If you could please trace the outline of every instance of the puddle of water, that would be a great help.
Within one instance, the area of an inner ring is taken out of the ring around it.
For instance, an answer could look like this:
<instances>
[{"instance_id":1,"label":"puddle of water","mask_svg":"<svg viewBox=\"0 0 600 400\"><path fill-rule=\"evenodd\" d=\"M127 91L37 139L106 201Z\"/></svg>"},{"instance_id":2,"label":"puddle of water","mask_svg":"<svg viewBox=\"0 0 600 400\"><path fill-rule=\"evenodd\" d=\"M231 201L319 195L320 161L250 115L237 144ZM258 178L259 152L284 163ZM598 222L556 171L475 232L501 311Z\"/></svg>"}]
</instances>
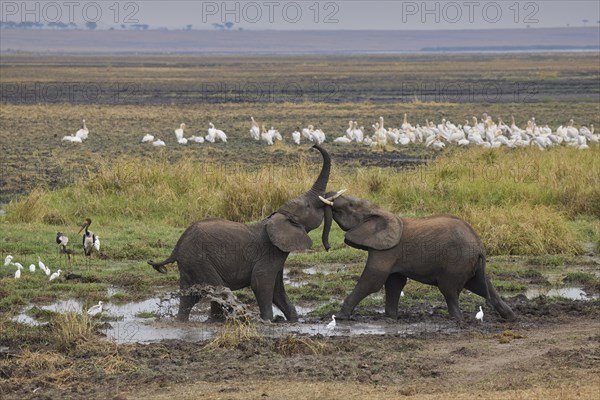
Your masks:
<instances>
[{"instance_id":1,"label":"puddle of water","mask_svg":"<svg viewBox=\"0 0 600 400\"><path fill-rule=\"evenodd\" d=\"M597 299L599 295L589 295L584 291L580 288L576 287L567 287L555 289L551 289L535 287L531 287L526 290L525 295L528 299L532 299L540 296L555 297L560 297L565 298L571 300L588 300Z\"/></svg>"},{"instance_id":2,"label":"puddle of water","mask_svg":"<svg viewBox=\"0 0 600 400\"><path fill-rule=\"evenodd\" d=\"M202 303L193 312L189 323L181 323L169 318L165 319L143 318L135 317L140 312L152 312L162 315L175 315L178 305L178 299L173 299L161 302L157 297L138 302L123 304L106 303L106 316L123 317L122 321L109 321L110 327L103 330L106 338L119 344L136 342L141 343L158 342L162 340L175 339L190 342L198 342L211 339L220 332L223 324L206 322L209 310L209 305ZM352 321L338 321L335 329L330 330L326 328L328 321L320 323L306 323L258 324L258 331L263 335L269 337L279 337L291 334L299 334L331 336L376 335L404 334L408 335L426 332L450 332L459 328L449 322L445 323L422 322L413 324L382 322L364 323ZM58 301L52 304L39 307L45 310L61 313L68 312L82 313L82 302L73 299ZM43 324L26 315L26 309L13 320L31 325L38 325ZM299 316L305 316L314 308L308 307L296 306ZM282 315L278 309L274 308L274 315Z\"/></svg>"}]
</instances>

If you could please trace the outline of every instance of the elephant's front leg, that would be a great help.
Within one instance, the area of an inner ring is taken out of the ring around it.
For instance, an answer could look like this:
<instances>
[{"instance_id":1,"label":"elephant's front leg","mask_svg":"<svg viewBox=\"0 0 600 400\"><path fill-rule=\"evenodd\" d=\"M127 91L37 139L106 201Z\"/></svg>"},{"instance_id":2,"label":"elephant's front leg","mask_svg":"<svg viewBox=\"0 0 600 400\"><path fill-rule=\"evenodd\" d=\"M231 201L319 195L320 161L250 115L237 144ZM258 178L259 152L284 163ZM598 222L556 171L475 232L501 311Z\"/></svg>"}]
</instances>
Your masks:
<instances>
[{"instance_id":1,"label":"elephant's front leg","mask_svg":"<svg viewBox=\"0 0 600 400\"><path fill-rule=\"evenodd\" d=\"M386 299L385 310L385 314L389 317L396 319L398 318L398 306L401 293L407 281L407 277L397 273L389 275L385 283L385 291Z\"/></svg>"},{"instance_id":2,"label":"elephant's front leg","mask_svg":"<svg viewBox=\"0 0 600 400\"><path fill-rule=\"evenodd\" d=\"M350 294L346 298L343 303L341 311L335 316L340 319L346 319L350 317L355 307L367 296L380 290L388 277L394 262L390 257L382 257L380 252L374 254L370 251L365 268L355 287Z\"/></svg>"},{"instance_id":3,"label":"elephant's front leg","mask_svg":"<svg viewBox=\"0 0 600 400\"><path fill-rule=\"evenodd\" d=\"M268 321L272 321L273 317L273 310L272 308L275 284L277 276L277 270L273 271L273 267L269 265L259 265L254 268L251 278L251 287L257 300L260 312L261 319ZM283 269L283 262L281 266L278 270Z\"/></svg>"},{"instance_id":4,"label":"elephant's front leg","mask_svg":"<svg viewBox=\"0 0 600 400\"><path fill-rule=\"evenodd\" d=\"M283 282L283 271L280 271L276 278L274 291L273 302L283 313L288 322L298 322L298 317L297 312L294 306L290 301L286 294Z\"/></svg>"}]
</instances>

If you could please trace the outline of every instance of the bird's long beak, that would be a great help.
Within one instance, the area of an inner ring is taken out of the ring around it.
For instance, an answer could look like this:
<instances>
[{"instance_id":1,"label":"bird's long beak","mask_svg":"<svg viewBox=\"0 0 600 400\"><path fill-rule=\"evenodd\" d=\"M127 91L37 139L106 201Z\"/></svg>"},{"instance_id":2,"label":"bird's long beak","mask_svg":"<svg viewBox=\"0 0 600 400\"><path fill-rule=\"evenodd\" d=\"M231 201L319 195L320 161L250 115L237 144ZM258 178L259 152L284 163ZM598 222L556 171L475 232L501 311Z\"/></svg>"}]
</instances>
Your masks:
<instances>
[{"instance_id":1,"label":"bird's long beak","mask_svg":"<svg viewBox=\"0 0 600 400\"><path fill-rule=\"evenodd\" d=\"M89 225L87 224L89 223L85 222L84 223L81 227L78 233L78 234L81 233L82 230L87 226Z\"/></svg>"}]
</instances>

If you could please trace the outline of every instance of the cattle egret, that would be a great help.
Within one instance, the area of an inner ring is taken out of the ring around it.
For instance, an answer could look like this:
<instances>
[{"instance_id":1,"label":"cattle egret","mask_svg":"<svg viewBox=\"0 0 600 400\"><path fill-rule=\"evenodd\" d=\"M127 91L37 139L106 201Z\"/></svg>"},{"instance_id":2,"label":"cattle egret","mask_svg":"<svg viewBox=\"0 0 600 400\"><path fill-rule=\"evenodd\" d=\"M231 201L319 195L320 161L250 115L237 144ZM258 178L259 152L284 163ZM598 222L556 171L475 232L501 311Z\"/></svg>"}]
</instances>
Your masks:
<instances>
[{"instance_id":1,"label":"cattle egret","mask_svg":"<svg viewBox=\"0 0 600 400\"><path fill-rule=\"evenodd\" d=\"M15 279L19 279L21 276L21 269L23 268L21 264L19 263L15 263L13 264L17 267L17 271L15 273L14 277Z\"/></svg>"},{"instance_id":2,"label":"cattle egret","mask_svg":"<svg viewBox=\"0 0 600 400\"><path fill-rule=\"evenodd\" d=\"M60 269L50 275L49 281L53 281L53 280L58 278L60 275L61 271Z\"/></svg>"},{"instance_id":3,"label":"cattle egret","mask_svg":"<svg viewBox=\"0 0 600 400\"><path fill-rule=\"evenodd\" d=\"M332 321L329 322L326 327L327 330L331 331L335 329L336 325L335 315L332 315Z\"/></svg>"},{"instance_id":4,"label":"cattle egret","mask_svg":"<svg viewBox=\"0 0 600 400\"><path fill-rule=\"evenodd\" d=\"M35 271L35 264L30 264L29 269L31 273L34 273Z\"/></svg>"},{"instance_id":5,"label":"cattle egret","mask_svg":"<svg viewBox=\"0 0 600 400\"><path fill-rule=\"evenodd\" d=\"M476 317L476 319L481 321L482 322L483 322L483 318L484 314L481 306L479 306L479 312L477 312Z\"/></svg>"},{"instance_id":6,"label":"cattle egret","mask_svg":"<svg viewBox=\"0 0 600 400\"><path fill-rule=\"evenodd\" d=\"M87 314L93 317L94 316L100 313L102 313L103 309L103 303L102 301L98 301L100 302L96 305L92 307L87 310Z\"/></svg>"},{"instance_id":7,"label":"cattle egret","mask_svg":"<svg viewBox=\"0 0 600 400\"><path fill-rule=\"evenodd\" d=\"M100 251L100 240L98 235L96 235L95 238L94 243L94 247L99 254Z\"/></svg>"},{"instance_id":8,"label":"cattle egret","mask_svg":"<svg viewBox=\"0 0 600 400\"><path fill-rule=\"evenodd\" d=\"M12 255L7 255L4 262L4 266L7 266L11 264L13 257Z\"/></svg>"}]
</instances>

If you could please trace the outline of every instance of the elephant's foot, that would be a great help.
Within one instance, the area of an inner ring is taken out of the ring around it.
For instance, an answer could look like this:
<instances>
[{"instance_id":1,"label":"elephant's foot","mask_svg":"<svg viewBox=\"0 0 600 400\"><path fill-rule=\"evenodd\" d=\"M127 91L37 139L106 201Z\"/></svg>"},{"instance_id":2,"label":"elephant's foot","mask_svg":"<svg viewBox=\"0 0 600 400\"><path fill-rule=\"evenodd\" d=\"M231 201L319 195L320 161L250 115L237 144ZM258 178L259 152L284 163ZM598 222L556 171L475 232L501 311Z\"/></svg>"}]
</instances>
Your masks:
<instances>
[{"instance_id":1,"label":"elephant's foot","mask_svg":"<svg viewBox=\"0 0 600 400\"><path fill-rule=\"evenodd\" d=\"M187 314L178 313L177 317L175 318L180 322L188 322L189 320L189 313Z\"/></svg>"}]
</instances>

